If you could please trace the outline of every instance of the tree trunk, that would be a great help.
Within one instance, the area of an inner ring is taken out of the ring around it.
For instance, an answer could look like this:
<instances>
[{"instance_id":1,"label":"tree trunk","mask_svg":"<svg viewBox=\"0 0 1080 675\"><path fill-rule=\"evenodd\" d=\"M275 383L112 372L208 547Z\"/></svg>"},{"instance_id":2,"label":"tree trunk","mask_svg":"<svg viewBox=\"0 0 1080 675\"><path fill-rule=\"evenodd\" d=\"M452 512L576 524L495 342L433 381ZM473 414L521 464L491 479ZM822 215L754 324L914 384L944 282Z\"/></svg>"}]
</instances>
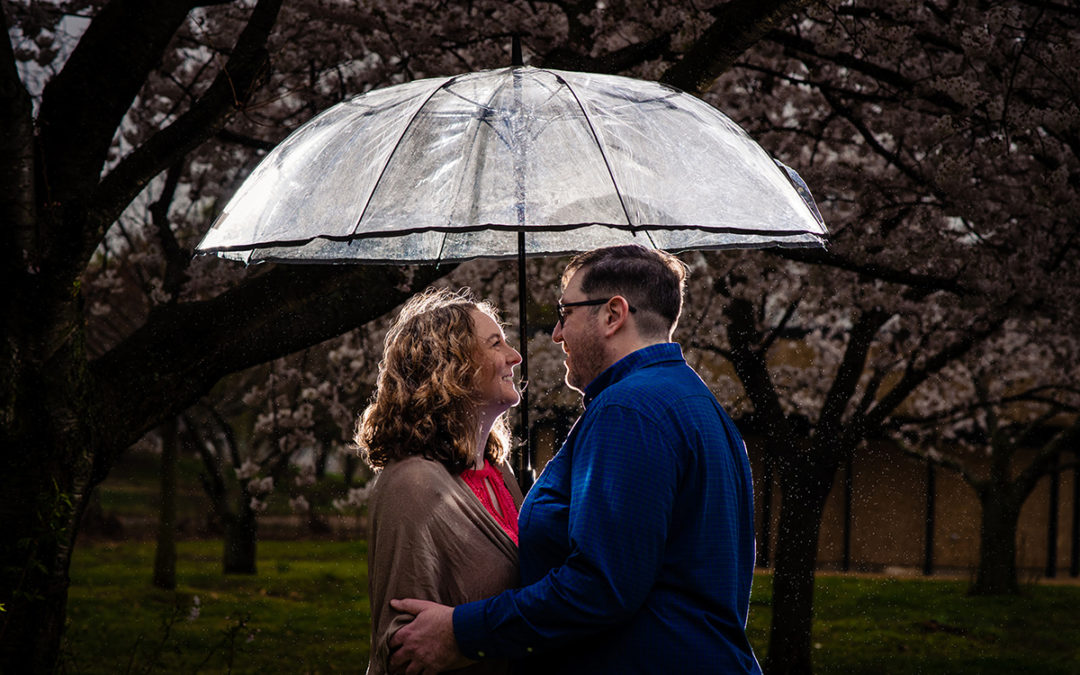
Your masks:
<instances>
[{"instance_id":1,"label":"tree trunk","mask_svg":"<svg viewBox=\"0 0 1080 675\"><path fill-rule=\"evenodd\" d=\"M1022 501L1001 489L986 488L979 496L982 505L979 559L976 581L970 591L973 595L989 595L1012 594L1019 592L1016 564L1016 542L1018 519Z\"/></svg>"},{"instance_id":2,"label":"tree trunk","mask_svg":"<svg viewBox=\"0 0 1080 675\"><path fill-rule=\"evenodd\" d=\"M254 512L247 503L239 508L237 513L227 515L224 519L224 537L223 570L224 574L241 574L252 575L256 574L256 560L257 520Z\"/></svg>"},{"instance_id":3,"label":"tree trunk","mask_svg":"<svg viewBox=\"0 0 1080 675\"><path fill-rule=\"evenodd\" d=\"M82 317L78 301L54 302L44 279L41 287L24 287L11 292L18 297L13 312L4 324L4 349L0 349L0 412L0 606L0 672L53 672L65 623L71 553L81 516L85 511L99 467L94 462L101 439L93 430L99 400L88 381L83 346ZM51 306L54 315L44 318L38 311Z\"/></svg>"},{"instance_id":4,"label":"tree trunk","mask_svg":"<svg viewBox=\"0 0 1080 675\"><path fill-rule=\"evenodd\" d=\"M153 586L167 590L174 590L176 586L176 500L177 470L179 442L176 417L165 422L162 428L162 447L159 521L153 575Z\"/></svg>"},{"instance_id":5,"label":"tree trunk","mask_svg":"<svg viewBox=\"0 0 1080 675\"><path fill-rule=\"evenodd\" d=\"M813 613L814 579L822 514L837 468L836 462L813 461L801 455L781 459L779 472L782 497L774 568L772 609L773 613L765 671L769 675L807 675L811 673L811 632Z\"/></svg>"},{"instance_id":6,"label":"tree trunk","mask_svg":"<svg viewBox=\"0 0 1080 675\"><path fill-rule=\"evenodd\" d=\"M74 522L70 488L63 477L71 474L55 466L50 471L35 463L33 455L28 453L26 460L15 462L5 461L0 482L4 502L22 504L24 511L18 518L3 517L0 529L0 546L3 567L0 578L0 599L5 611L0 614L0 672L53 672L66 619L66 605L69 583L68 573ZM16 509L9 507L3 509L6 515Z\"/></svg>"}]
</instances>

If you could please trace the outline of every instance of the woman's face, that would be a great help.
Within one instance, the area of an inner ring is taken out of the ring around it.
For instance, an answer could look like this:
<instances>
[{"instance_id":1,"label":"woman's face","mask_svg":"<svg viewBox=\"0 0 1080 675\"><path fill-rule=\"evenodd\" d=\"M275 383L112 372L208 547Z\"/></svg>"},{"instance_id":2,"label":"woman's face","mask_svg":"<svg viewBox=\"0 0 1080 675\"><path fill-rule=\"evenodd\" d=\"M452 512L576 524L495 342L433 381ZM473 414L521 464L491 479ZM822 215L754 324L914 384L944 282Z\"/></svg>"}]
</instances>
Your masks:
<instances>
[{"instance_id":1,"label":"woman's face","mask_svg":"<svg viewBox=\"0 0 1080 675\"><path fill-rule=\"evenodd\" d=\"M482 311L474 309L471 313L477 349L476 357L479 370L476 382L481 409L493 416L497 416L509 408L519 403L520 396L515 383L514 367L522 360L520 354L507 343L501 327L489 316Z\"/></svg>"}]
</instances>

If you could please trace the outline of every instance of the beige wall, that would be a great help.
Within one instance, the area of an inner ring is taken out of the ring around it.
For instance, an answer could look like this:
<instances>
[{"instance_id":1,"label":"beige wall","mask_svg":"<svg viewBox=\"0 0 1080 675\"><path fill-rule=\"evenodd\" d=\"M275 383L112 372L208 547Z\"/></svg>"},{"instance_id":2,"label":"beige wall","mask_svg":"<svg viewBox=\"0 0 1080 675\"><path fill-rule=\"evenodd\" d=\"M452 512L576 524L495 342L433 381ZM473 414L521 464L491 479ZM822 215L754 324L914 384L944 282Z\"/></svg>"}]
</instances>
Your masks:
<instances>
[{"instance_id":1,"label":"beige wall","mask_svg":"<svg viewBox=\"0 0 1080 675\"><path fill-rule=\"evenodd\" d=\"M859 451L852 463L850 570L861 571L921 574L924 560L927 471L925 463L908 457L883 443ZM977 564L981 510L974 490L953 472L939 467L936 471L936 496L933 562L935 574L972 575ZM1023 582L1045 574L1049 515L1050 478L1044 477L1025 503L1019 521L1017 537L1017 562ZM845 473L842 468L837 474L823 516L818 558L820 569L841 569L843 558L843 501ZM1074 470L1059 473L1057 548L1057 577L1068 577L1071 560L1071 538ZM754 473L759 537L764 534L762 515L766 489L758 442L747 438ZM770 552L775 552L775 539L780 506L779 486L773 484Z\"/></svg>"}]
</instances>

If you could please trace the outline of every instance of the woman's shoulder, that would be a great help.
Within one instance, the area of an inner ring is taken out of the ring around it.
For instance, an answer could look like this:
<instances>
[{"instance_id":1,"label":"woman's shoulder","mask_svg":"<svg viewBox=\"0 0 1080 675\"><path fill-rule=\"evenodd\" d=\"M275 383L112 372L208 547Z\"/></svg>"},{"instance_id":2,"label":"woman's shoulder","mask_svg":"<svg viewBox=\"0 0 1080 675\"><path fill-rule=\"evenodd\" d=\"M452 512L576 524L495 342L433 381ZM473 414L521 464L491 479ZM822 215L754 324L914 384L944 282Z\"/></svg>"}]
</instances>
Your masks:
<instances>
[{"instance_id":1,"label":"woman's shoulder","mask_svg":"<svg viewBox=\"0 0 1080 675\"><path fill-rule=\"evenodd\" d=\"M410 493L416 490L431 491L450 485L454 479L441 462L418 456L414 456L392 462L382 469L376 479L374 491L395 494Z\"/></svg>"},{"instance_id":2,"label":"woman's shoulder","mask_svg":"<svg viewBox=\"0 0 1080 675\"><path fill-rule=\"evenodd\" d=\"M414 523L428 520L435 513L461 502L460 492L464 489L440 462L420 457L411 457L395 461L384 467L377 477L369 498L369 513L374 522L387 522L398 521Z\"/></svg>"}]
</instances>

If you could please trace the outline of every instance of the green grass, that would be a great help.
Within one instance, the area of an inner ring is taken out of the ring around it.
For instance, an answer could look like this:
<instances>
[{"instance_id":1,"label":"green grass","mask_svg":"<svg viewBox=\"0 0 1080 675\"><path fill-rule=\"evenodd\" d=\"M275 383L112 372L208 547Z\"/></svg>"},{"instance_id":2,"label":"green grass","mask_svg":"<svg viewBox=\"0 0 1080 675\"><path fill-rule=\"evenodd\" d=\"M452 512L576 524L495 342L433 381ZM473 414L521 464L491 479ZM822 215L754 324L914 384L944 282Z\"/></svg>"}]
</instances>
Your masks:
<instances>
[{"instance_id":1,"label":"green grass","mask_svg":"<svg viewBox=\"0 0 1080 675\"><path fill-rule=\"evenodd\" d=\"M153 589L149 583L154 553L153 543L92 544L80 546L74 554L68 610L69 624L63 655L66 673L229 672L238 673L301 673L362 672L366 666L370 625L366 584L366 555L364 543L320 542L259 542L257 576L224 576L220 573L222 544L214 541L191 541L178 544L177 589L174 593ZM192 612L196 596L199 600L197 617Z\"/></svg>"},{"instance_id":2,"label":"green grass","mask_svg":"<svg viewBox=\"0 0 1080 675\"><path fill-rule=\"evenodd\" d=\"M815 617L812 634L814 672L818 675L910 675L934 673L996 675L1032 672L1043 674L1080 674L1080 585L1031 585L1018 597L977 597L967 595L968 583L958 580L881 578L829 575L818 575L815 585ZM764 661L771 610L771 576L766 574L755 578L748 631L760 659Z\"/></svg>"},{"instance_id":3,"label":"green grass","mask_svg":"<svg viewBox=\"0 0 1080 675\"><path fill-rule=\"evenodd\" d=\"M181 672L227 672L242 673L303 673L362 672L367 664L369 620L366 590L365 548L363 542L260 542L257 577L220 575L221 542L211 541L180 542L177 592L152 590L149 581L154 549L152 543L82 543L74 554L68 628L64 656L66 673ZM866 578L820 575L816 583L814 628L812 639L815 674L1010 674L1020 672L1047 674L1080 673L1080 585L1035 585L1016 597L981 598L967 596L965 582L946 580ZM755 581L748 632L760 659L764 662L771 610L771 576L763 573ZM198 617L189 617L195 595L200 598Z\"/></svg>"}]
</instances>

